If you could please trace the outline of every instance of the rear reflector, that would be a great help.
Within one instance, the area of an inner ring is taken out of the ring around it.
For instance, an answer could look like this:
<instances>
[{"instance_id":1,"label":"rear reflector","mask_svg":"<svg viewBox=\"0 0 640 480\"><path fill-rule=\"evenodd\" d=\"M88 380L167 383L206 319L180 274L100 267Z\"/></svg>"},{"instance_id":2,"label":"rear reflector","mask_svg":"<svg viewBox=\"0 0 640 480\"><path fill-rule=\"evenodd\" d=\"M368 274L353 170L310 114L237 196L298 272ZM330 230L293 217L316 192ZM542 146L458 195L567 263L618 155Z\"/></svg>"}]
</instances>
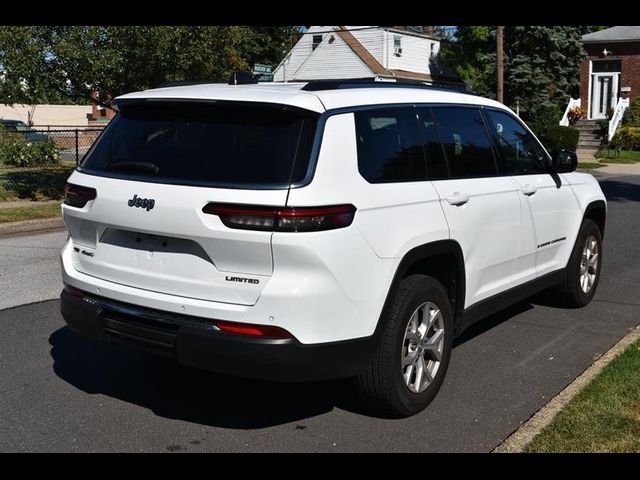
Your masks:
<instances>
[{"instance_id":1,"label":"rear reflector","mask_svg":"<svg viewBox=\"0 0 640 480\"><path fill-rule=\"evenodd\" d=\"M97 195L96 189L67 183L65 189L65 197L64 204L77 208L83 208L90 200L94 200Z\"/></svg>"},{"instance_id":2,"label":"rear reflector","mask_svg":"<svg viewBox=\"0 0 640 480\"><path fill-rule=\"evenodd\" d=\"M219 216L222 222L229 228L253 230L289 232L303 232L322 231L348 227L352 222L357 209L352 205L343 205L319 207L268 207L232 204L222 204L208 203L203 209L204 213Z\"/></svg>"},{"instance_id":3,"label":"rear reflector","mask_svg":"<svg viewBox=\"0 0 640 480\"><path fill-rule=\"evenodd\" d=\"M275 326L255 325L220 321L216 321L216 325L222 332L227 333L241 335L264 338L279 339L291 339L292 335L284 329Z\"/></svg>"}]
</instances>

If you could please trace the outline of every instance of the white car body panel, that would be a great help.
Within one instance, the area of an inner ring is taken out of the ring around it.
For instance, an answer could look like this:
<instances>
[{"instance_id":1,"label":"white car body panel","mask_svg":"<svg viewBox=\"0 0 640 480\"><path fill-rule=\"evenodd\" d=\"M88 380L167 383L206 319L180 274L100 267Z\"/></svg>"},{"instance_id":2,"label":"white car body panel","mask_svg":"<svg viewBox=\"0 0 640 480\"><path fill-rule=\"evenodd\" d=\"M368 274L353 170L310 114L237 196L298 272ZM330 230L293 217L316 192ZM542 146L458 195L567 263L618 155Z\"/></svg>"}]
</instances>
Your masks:
<instances>
[{"instance_id":1,"label":"white car body panel","mask_svg":"<svg viewBox=\"0 0 640 480\"><path fill-rule=\"evenodd\" d=\"M277 326L285 329L304 345L369 337L375 330L397 268L407 253L416 247L442 240L458 242L463 252L465 279L465 308L566 265L587 205L604 197L597 182L589 175L573 173L559 175L564 185L558 190L551 175L509 176L377 184L369 184L359 173L353 113L339 111L327 117L314 171L310 181L290 189L259 190L186 186L130 180L73 172L68 182L97 189L98 195L82 209L63 205L63 216L71 237L61 252L63 282L101 297L157 310L217 320ZM278 85L200 85L159 89L125 95L116 100L154 99L253 102L279 104L315 112L371 105L433 103L476 104L509 110L497 102L456 92L410 88L365 88L308 92L300 90L301 84ZM209 202L272 206L310 207L351 204L358 208L351 226L334 230L302 233L242 230L226 227L218 216L201 212ZM133 195L156 200L152 210L131 207L126 203ZM458 192L469 194L468 203L454 207L445 199ZM232 283L226 278L235 275L256 279L258 283ZM532 183L539 189L531 198L522 194L520 188ZM539 249L538 244L564 236L567 240Z\"/></svg>"}]
</instances>

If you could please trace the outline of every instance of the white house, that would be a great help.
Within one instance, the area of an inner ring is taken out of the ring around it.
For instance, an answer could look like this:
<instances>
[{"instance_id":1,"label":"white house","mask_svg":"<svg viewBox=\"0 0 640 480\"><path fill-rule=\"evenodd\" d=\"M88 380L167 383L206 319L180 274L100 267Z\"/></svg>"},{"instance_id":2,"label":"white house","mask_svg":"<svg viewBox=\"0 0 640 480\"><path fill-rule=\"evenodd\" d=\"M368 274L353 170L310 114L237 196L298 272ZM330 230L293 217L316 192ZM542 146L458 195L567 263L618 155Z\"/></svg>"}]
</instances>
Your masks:
<instances>
[{"instance_id":1,"label":"white house","mask_svg":"<svg viewBox=\"0 0 640 480\"><path fill-rule=\"evenodd\" d=\"M432 34L432 27L414 26L406 27L358 26L312 26L301 38L274 71L274 82L356 78L361 79L373 79L383 81L396 81L411 80L434 84L464 88L464 84L455 74L446 71L439 65L440 37Z\"/></svg>"}]
</instances>

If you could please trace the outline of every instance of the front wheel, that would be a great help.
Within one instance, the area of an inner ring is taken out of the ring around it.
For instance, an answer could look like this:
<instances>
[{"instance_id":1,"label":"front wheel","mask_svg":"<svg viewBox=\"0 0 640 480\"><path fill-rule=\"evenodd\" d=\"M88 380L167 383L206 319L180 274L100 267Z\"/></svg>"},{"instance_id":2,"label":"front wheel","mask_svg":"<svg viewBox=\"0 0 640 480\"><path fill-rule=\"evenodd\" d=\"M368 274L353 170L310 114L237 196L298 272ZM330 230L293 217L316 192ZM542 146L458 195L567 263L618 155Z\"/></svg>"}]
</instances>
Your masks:
<instances>
[{"instance_id":1,"label":"front wheel","mask_svg":"<svg viewBox=\"0 0 640 480\"><path fill-rule=\"evenodd\" d=\"M602 237L598 225L590 219L585 219L582 224L573 250L566 268L565 278L561 286L565 302L572 307L581 307L587 305L595 294L600 275L602 259Z\"/></svg>"},{"instance_id":2,"label":"front wheel","mask_svg":"<svg viewBox=\"0 0 640 480\"><path fill-rule=\"evenodd\" d=\"M364 400L375 410L385 415L396 417L406 417L420 412L434 399L442 384L448 367L453 341L452 317L447 293L442 284L433 278L423 275L412 275L403 279L393 300L393 305L387 317L380 320L384 322L379 349L367 370L357 379Z\"/></svg>"}]
</instances>

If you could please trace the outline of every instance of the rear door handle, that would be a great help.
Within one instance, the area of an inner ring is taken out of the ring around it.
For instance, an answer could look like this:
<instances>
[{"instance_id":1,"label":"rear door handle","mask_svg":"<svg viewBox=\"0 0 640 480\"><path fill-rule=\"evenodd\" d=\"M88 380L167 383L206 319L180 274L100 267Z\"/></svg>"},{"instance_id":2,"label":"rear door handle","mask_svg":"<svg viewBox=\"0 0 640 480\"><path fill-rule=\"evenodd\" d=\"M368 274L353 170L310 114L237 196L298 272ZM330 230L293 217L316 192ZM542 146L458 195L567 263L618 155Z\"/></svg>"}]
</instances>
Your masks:
<instances>
[{"instance_id":1,"label":"rear door handle","mask_svg":"<svg viewBox=\"0 0 640 480\"><path fill-rule=\"evenodd\" d=\"M451 196L446 197L447 202L451 205L456 206L461 206L465 204L469 201L469 195L465 193L458 192L454 192Z\"/></svg>"},{"instance_id":2,"label":"rear door handle","mask_svg":"<svg viewBox=\"0 0 640 480\"><path fill-rule=\"evenodd\" d=\"M537 187L529 184L526 184L525 186L520 189L523 194L527 196L530 196L536 193L537 191Z\"/></svg>"}]
</instances>

